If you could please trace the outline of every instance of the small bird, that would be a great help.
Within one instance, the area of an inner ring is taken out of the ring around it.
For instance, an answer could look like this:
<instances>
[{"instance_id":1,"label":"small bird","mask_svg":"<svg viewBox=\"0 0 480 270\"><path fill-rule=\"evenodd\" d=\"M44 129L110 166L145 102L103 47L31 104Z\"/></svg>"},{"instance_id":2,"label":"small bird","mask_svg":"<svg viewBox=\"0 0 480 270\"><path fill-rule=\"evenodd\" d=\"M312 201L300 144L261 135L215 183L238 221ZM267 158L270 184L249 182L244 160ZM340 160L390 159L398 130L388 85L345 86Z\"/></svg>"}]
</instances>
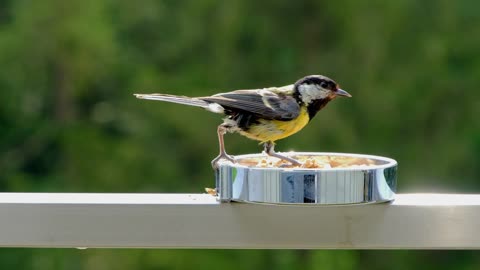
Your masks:
<instances>
[{"instance_id":1,"label":"small bird","mask_svg":"<svg viewBox=\"0 0 480 270\"><path fill-rule=\"evenodd\" d=\"M212 112L222 114L226 116L217 129L220 153L212 162L213 168L217 168L220 160L225 159L235 163L235 158L227 154L224 145L224 135L228 132L236 132L251 139L259 141L264 144L264 152L268 155L290 162L294 166L302 165L296 159L277 153L274 149L275 141L285 138L299 131L307 125L317 113L329 102L338 96L345 97L352 97L349 93L339 88L338 84L330 78L320 75L309 75L299 80L293 84L281 87L272 87L260 89L239 90L202 97L190 97L165 94L133 94L140 99L156 100L200 107Z\"/></svg>"}]
</instances>

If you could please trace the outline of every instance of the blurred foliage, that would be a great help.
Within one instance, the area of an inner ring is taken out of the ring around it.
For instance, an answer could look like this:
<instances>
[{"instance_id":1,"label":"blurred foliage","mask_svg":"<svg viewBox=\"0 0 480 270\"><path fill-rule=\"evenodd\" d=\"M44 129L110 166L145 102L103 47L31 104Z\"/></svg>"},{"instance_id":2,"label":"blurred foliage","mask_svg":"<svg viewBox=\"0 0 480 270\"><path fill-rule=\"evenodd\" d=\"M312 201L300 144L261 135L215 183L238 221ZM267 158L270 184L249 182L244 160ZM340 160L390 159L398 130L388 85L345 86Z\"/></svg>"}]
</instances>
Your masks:
<instances>
[{"instance_id":1,"label":"blurred foliage","mask_svg":"<svg viewBox=\"0 0 480 270\"><path fill-rule=\"evenodd\" d=\"M278 143L278 150L353 152L385 155L397 159L400 165L399 192L480 192L480 112L480 1L379 1L286 1L224 1L204 0L200 1L52 0L0 0L0 191L98 192L202 192L203 187L214 185L209 161L217 154L216 127L220 122L219 116L181 105L136 100L131 93L160 92L187 95L208 95L221 91L287 85L307 74L323 74L333 78L355 97L332 102L301 132ZM100 250L63 250L3 249L0 253L0 269L209 269L233 267L241 269L260 269L274 267L278 269L407 269L415 267L429 269L479 269L479 253L471 252L280 251ZM254 142L236 135L226 136L227 149L231 154L259 152L261 148Z\"/></svg>"}]
</instances>

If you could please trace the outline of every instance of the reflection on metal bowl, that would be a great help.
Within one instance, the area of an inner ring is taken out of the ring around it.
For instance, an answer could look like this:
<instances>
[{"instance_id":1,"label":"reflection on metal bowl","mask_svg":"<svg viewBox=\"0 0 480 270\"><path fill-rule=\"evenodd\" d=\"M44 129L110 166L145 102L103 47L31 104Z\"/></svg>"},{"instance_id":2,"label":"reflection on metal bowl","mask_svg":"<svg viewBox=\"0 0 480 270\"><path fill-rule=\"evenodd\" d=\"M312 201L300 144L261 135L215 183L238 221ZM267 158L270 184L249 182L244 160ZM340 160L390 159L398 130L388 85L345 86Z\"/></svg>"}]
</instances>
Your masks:
<instances>
[{"instance_id":1,"label":"reflection on metal bowl","mask_svg":"<svg viewBox=\"0 0 480 270\"><path fill-rule=\"evenodd\" d=\"M275 158L268 157L262 154L236 156L236 164L226 161L221 163L216 172L216 183L219 199L224 202L232 201L259 203L282 204L331 205L386 202L394 199L397 177L397 162L389 158L377 156L358 154L332 153L289 153L288 155L294 157L302 162L305 166L293 168Z\"/></svg>"}]
</instances>

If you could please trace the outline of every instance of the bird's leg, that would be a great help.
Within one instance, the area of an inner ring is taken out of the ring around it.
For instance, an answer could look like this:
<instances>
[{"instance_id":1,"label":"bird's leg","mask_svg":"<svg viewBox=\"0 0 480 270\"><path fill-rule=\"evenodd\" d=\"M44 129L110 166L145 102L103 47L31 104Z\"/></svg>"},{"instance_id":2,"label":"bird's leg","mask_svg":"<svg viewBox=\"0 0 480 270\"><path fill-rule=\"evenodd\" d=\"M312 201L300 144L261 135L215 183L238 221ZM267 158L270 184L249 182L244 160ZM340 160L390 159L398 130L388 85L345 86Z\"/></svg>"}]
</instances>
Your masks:
<instances>
[{"instance_id":1,"label":"bird's leg","mask_svg":"<svg viewBox=\"0 0 480 270\"><path fill-rule=\"evenodd\" d=\"M221 159L225 159L230 161L234 163L235 161L234 157L226 153L224 143L224 136L227 131L227 126L224 124L222 124L218 126L217 130L219 145L219 154L216 158L212 160L211 164L214 169L218 168L218 163Z\"/></svg>"},{"instance_id":2,"label":"bird's leg","mask_svg":"<svg viewBox=\"0 0 480 270\"><path fill-rule=\"evenodd\" d=\"M267 155L275 157L289 162L293 165L296 166L300 166L301 164L300 162L294 159L280 154L274 151L274 146L275 146L274 142L270 141L268 141L264 143L264 150Z\"/></svg>"}]
</instances>

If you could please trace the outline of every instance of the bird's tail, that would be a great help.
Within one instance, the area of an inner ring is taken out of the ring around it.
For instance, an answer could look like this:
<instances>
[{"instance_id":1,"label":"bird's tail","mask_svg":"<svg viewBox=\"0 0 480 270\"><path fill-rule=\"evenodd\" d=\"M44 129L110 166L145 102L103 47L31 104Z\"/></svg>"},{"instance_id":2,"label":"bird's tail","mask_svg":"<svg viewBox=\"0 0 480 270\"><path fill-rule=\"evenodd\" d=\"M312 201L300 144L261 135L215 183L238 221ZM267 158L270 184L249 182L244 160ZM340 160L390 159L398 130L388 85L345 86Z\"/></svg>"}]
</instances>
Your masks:
<instances>
[{"instance_id":1,"label":"bird's tail","mask_svg":"<svg viewBox=\"0 0 480 270\"><path fill-rule=\"evenodd\" d=\"M189 97L164 94L134 94L134 96L140 99L154 100L163 101L181 104L186 105L201 107L207 109L209 108L209 103L200 99L196 98Z\"/></svg>"}]
</instances>

